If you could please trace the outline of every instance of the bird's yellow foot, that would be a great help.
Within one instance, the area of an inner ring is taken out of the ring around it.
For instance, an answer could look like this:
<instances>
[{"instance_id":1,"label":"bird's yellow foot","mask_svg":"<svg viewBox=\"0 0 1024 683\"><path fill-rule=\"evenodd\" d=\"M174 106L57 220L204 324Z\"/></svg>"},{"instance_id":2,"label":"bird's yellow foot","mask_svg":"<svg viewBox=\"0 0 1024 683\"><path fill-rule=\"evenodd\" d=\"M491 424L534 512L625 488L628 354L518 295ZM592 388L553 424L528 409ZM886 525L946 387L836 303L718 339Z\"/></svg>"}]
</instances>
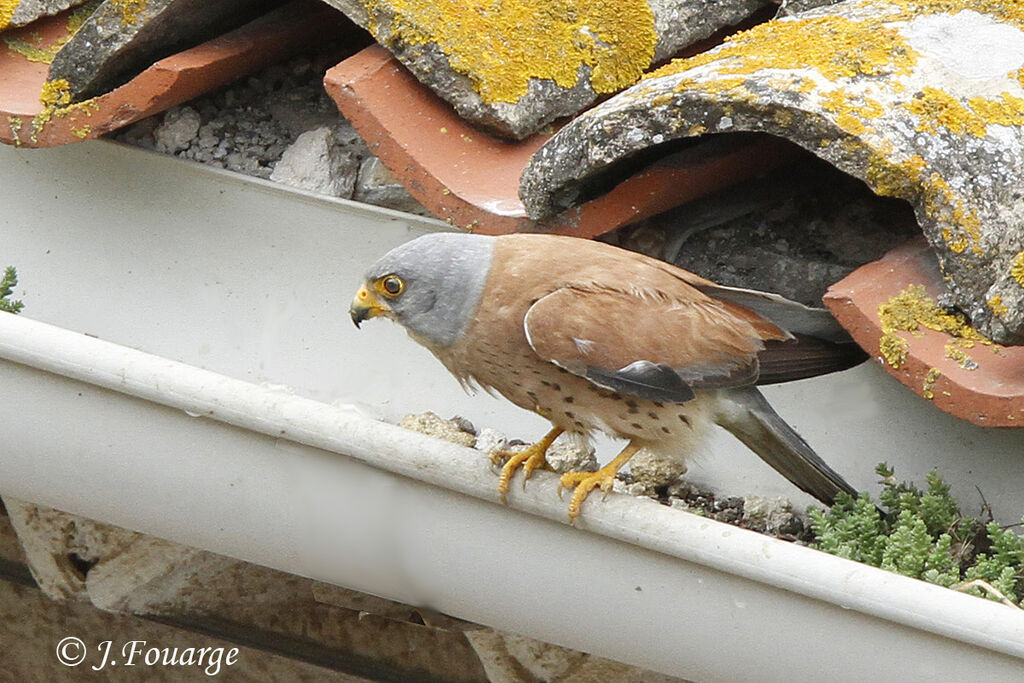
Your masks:
<instances>
[{"instance_id":1,"label":"bird's yellow foot","mask_svg":"<svg viewBox=\"0 0 1024 683\"><path fill-rule=\"evenodd\" d=\"M613 460L596 472L567 472L561 476L559 486L559 493L563 489L573 489L568 511L570 524L580 515L582 503L595 488L600 488L606 494L611 491L616 476L620 468L626 464L642 446L631 441Z\"/></svg>"},{"instance_id":2,"label":"bird's yellow foot","mask_svg":"<svg viewBox=\"0 0 1024 683\"><path fill-rule=\"evenodd\" d=\"M501 465L501 472L498 487L502 502L505 503L510 481L517 470L521 465L524 473L523 482L524 489L526 480L530 478L534 470L548 467L545 457L547 450L563 430L559 428L554 428L539 441L522 451L517 452L501 450L493 451L490 456L492 465L496 467Z\"/></svg>"}]
</instances>

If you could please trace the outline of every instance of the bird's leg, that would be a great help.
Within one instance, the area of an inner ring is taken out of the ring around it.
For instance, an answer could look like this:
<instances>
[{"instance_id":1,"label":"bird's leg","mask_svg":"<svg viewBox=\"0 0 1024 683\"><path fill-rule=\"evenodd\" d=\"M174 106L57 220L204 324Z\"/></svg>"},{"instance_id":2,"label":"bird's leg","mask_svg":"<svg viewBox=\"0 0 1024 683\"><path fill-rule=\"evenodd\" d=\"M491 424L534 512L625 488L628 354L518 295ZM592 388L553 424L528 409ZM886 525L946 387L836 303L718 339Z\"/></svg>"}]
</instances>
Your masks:
<instances>
[{"instance_id":1,"label":"bird's leg","mask_svg":"<svg viewBox=\"0 0 1024 683\"><path fill-rule=\"evenodd\" d=\"M559 493L563 489L574 489L568 510L570 522L580 515L581 505L593 489L600 487L606 496L611 489L618 470L628 462L642 447L637 441L630 441L628 445L611 461L596 472L568 472L562 475L559 484Z\"/></svg>"},{"instance_id":2,"label":"bird's leg","mask_svg":"<svg viewBox=\"0 0 1024 683\"><path fill-rule=\"evenodd\" d=\"M510 481L516 470L522 465L524 476L524 489L526 480L530 477L535 469L546 465L545 455L548 449L555 440L564 430L556 426L539 441L522 451L516 452L501 450L496 450L490 454L492 465L497 466L504 460L501 470L498 488L503 503L505 503Z\"/></svg>"}]
</instances>

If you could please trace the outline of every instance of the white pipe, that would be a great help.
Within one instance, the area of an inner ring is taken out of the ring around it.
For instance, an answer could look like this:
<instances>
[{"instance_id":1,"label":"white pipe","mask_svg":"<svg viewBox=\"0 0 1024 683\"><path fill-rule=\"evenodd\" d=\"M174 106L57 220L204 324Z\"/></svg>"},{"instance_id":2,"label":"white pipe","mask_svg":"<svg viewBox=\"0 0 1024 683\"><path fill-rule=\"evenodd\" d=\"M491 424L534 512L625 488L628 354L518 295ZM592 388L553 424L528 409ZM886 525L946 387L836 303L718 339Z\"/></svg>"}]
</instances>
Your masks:
<instances>
[{"instance_id":1,"label":"white pipe","mask_svg":"<svg viewBox=\"0 0 1024 683\"><path fill-rule=\"evenodd\" d=\"M619 495L587 503L577 529L566 528L566 504L555 495L556 477L540 472L524 492L514 488L510 507L533 515L525 516L433 488L437 487L496 504L495 476L479 452L361 417L348 410L235 379L18 316L0 314L0 357L25 367L2 364L5 411L0 413L0 428L18 445L0 451L0 486L5 493L215 551L400 600L426 603L447 612L678 675L772 680L771 666L721 657L730 646L723 638L711 640L711 661L692 651L681 657L674 633L661 645L626 634L618 618L642 599L654 610L687 610L702 601L726 601L734 614L751 613L759 598L740 578L761 585L776 603L780 588L797 602L770 609L782 620L807 610L870 616L889 638L898 625L1016 658L1024 658L1024 612L678 511L647 500ZM623 596L610 589L596 599L572 600L570 593L611 580L663 582ZM131 418L116 429L76 414L108 401ZM366 468L295 444L349 456L384 471L433 485L427 488L372 473ZM38 392L40 405L64 405L60 425L25 408ZM842 656L835 649L807 659L809 676ZM570 587L551 579L567 568L588 575L585 585ZM195 436L162 437L163 422L201 431ZM45 440L75 424L70 446L56 448ZM183 527L170 513L181 504L201 517ZM467 575L469 563L491 572L451 587L451 577ZM670 617L652 614L627 619L635 630ZM576 609L588 620L581 631L559 621ZM728 595L704 594L704 581L728 584ZM919 671L952 666L936 654ZM878 654L848 653L851 663L866 658L876 667ZM689 587L675 605L659 594ZM87 391L58 377L117 392ZM87 445L99 439L117 458ZM844 638L824 641L836 648L852 647ZM687 581L710 569L722 576ZM742 650L755 657L757 645L746 640ZM525 587L516 580L540 571ZM792 668L779 670L799 681ZM631 549L592 534L635 546Z\"/></svg>"}]
</instances>

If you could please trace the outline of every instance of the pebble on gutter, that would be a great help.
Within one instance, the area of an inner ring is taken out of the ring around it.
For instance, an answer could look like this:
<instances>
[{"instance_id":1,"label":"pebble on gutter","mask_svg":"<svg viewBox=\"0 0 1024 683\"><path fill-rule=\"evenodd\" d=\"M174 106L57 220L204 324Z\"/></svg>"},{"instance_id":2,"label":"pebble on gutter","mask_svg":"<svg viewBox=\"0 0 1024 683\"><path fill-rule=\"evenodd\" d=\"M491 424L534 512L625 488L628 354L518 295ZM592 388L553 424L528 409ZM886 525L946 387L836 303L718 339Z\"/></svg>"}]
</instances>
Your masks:
<instances>
[{"instance_id":1,"label":"pebble on gutter","mask_svg":"<svg viewBox=\"0 0 1024 683\"><path fill-rule=\"evenodd\" d=\"M765 0L573 0L558 2L544 0L498 3L458 0L325 0L370 32L379 43L390 50L419 80L452 105L463 118L503 138L523 139L559 117L576 114L601 95L616 92L638 81L645 70L691 44L744 19L766 4Z\"/></svg>"},{"instance_id":2,"label":"pebble on gutter","mask_svg":"<svg viewBox=\"0 0 1024 683\"><path fill-rule=\"evenodd\" d=\"M939 261L953 301L984 336L1004 344L1024 344L1024 203L1020 202L1024 159L1024 6L1010 1L913 0L881 2L850 0L763 24L733 36L717 49L665 66L631 88L578 117L551 139L531 160L522 176L521 195L530 215L538 220L571 206L590 183L630 155L674 139L713 133L760 131L786 138L864 181L878 194L908 199Z\"/></svg>"}]
</instances>

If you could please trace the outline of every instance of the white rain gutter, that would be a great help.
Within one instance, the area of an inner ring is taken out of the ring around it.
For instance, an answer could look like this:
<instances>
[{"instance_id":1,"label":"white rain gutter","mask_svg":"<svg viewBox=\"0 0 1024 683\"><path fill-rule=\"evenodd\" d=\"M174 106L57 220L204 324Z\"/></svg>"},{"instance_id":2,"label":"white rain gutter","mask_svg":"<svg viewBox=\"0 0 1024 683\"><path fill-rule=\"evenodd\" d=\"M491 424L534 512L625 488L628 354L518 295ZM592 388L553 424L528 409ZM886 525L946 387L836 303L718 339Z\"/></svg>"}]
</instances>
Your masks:
<instances>
[{"instance_id":1,"label":"white rain gutter","mask_svg":"<svg viewBox=\"0 0 1024 683\"><path fill-rule=\"evenodd\" d=\"M0 386L4 387L0 426L6 440L0 455L1 492L218 553L402 601L430 606L453 615L694 680L769 681L864 680L892 671L907 680L1012 680L1024 671L1024 612L906 578L628 496L588 503L577 529L569 528L553 475L539 473L525 492L513 491L510 509L497 504L494 475L480 453L362 417L349 410L277 391L18 316L0 315Z\"/></svg>"},{"instance_id":2,"label":"white rain gutter","mask_svg":"<svg viewBox=\"0 0 1024 683\"><path fill-rule=\"evenodd\" d=\"M578 529L568 528L552 477L539 473L525 493L514 489L510 508L495 504L495 478L480 454L356 417L358 412L274 391L258 382L286 384L307 397L366 404L392 418L426 410L459 415L523 438L544 432L543 420L486 396L466 397L434 359L390 325L352 326L344 311L367 263L397 244L444 224L350 202L314 197L278 185L99 141L48 150L0 149L2 261L18 266L26 313L1 317L0 492L219 553L454 614L463 618L695 680L759 681L878 680L880 671L907 680L1020 680L1024 634L1020 612L628 497L588 502ZM973 505L979 488L1005 523L1021 510L1024 430L985 430L951 418L912 396L878 368L866 364L851 371L765 390L777 409L858 487L871 487L871 465L885 458L908 480L937 467L964 505ZM695 459L690 475L726 490L792 496L794 489L728 435L711 439L708 457Z\"/></svg>"}]
</instances>

